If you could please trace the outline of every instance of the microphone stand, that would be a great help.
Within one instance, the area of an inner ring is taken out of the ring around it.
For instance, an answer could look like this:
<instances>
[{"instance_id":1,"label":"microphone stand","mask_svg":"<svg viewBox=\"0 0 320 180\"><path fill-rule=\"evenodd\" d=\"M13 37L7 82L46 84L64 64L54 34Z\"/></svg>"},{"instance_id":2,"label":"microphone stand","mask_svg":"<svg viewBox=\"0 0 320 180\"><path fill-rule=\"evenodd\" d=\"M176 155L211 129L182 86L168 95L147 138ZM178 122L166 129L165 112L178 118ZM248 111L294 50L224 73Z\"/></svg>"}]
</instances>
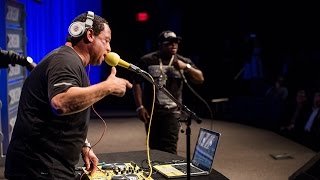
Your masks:
<instances>
[{"instance_id":1,"label":"microphone stand","mask_svg":"<svg viewBox=\"0 0 320 180\"><path fill-rule=\"evenodd\" d=\"M191 127L190 129L192 119L196 121L199 125L202 121L197 115L184 105L175 98L163 85L160 85L156 83L148 76L145 75L148 74L148 73L140 69L141 68L134 67L134 71L140 75L144 78L151 83L156 86L157 89L162 91L165 94L181 108L181 110L187 114L188 114L188 117L187 118L183 120L178 120L181 122L185 122L186 126L186 139L187 165L187 180L189 180L191 179L190 170L190 165L191 159L190 154L191 142L190 144L191 138L190 139L191 133Z\"/></svg>"}]
</instances>

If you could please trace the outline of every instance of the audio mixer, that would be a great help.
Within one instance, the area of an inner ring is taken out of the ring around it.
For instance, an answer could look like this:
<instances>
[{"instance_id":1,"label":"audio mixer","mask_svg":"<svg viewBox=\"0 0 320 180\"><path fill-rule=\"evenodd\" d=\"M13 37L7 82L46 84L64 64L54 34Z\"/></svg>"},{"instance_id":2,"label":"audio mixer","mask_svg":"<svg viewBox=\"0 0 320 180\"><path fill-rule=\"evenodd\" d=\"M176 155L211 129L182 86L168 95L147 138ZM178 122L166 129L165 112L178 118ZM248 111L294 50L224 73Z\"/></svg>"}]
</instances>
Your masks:
<instances>
[{"instance_id":1,"label":"audio mixer","mask_svg":"<svg viewBox=\"0 0 320 180\"><path fill-rule=\"evenodd\" d=\"M149 177L148 178L148 173L144 172L142 168L141 168L135 163L131 161L130 163L110 163L108 164L103 162L99 164L99 170L97 171L92 175L87 171L86 172L85 167L82 167L82 171L85 173L81 176L80 180L153 180L153 178Z\"/></svg>"}]
</instances>

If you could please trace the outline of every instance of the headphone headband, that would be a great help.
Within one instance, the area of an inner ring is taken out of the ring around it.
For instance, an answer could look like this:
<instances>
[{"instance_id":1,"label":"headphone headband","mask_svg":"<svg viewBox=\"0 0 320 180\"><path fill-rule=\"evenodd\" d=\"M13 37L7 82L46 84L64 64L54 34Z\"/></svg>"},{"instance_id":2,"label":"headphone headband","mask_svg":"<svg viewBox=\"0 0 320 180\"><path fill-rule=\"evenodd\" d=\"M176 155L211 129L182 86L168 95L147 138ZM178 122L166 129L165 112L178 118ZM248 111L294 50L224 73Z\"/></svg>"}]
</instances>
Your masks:
<instances>
[{"instance_id":1,"label":"headphone headband","mask_svg":"<svg viewBox=\"0 0 320 180\"><path fill-rule=\"evenodd\" d=\"M87 14L87 18L85 22L85 27L88 28L92 28L93 24L94 17L94 13L92 11L88 11Z\"/></svg>"}]
</instances>

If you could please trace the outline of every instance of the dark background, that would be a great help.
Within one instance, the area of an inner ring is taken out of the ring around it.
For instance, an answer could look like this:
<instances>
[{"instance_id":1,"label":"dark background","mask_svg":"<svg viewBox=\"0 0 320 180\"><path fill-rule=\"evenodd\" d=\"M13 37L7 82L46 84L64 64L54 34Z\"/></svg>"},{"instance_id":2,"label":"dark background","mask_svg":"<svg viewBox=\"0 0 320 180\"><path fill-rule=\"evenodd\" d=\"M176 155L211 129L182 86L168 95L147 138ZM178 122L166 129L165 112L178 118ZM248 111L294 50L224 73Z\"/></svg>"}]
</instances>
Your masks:
<instances>
[{"instance_id":1,"label":"dark background","mask_svg":"<svg viewBox=\"0 0 320 180\"><path fill-rule=\"evenodd\" d=\"M110 24L112 31L112 39L111 43L112 51L116 52L125 60L134 64L142 55L157 48L157 36L161 31L169 29L174 31L183 38L179 48L179 53L190 58L203 70L205 81L202 85L191 85L202 98L210 104L211 99L215 98L241 96L260 95L264 92L250 92L250 86L270 87L278 75L285 75L290 95L299 87L303 86L311 89L318 86L319 78L319 30L318 23L320 14L315 3L302 2L247 1L225 1L221 2L199 1L145 0L119 1L102 1L102 16L106 18ZM243 80L241 74L245 63L250 61L253 48L253 39L249 36L254 33L261 49L261 59L263 71L263 77L250 80ZM117 107L135 109L130 89L128 95L120 100L115 97L107 97L106 101L115 103L100 102L105 106L112 103L112 109ZM186 89L184 102L193 109L200 110L207 107L192 93ZM137 22L135 18L136 12L146 11L149 15L148 22ZM130 79L132 72L118 68L119 75ZM107 66L102 73L102 79L106 77L109 68Z\"/></svg>"}]
</instances>

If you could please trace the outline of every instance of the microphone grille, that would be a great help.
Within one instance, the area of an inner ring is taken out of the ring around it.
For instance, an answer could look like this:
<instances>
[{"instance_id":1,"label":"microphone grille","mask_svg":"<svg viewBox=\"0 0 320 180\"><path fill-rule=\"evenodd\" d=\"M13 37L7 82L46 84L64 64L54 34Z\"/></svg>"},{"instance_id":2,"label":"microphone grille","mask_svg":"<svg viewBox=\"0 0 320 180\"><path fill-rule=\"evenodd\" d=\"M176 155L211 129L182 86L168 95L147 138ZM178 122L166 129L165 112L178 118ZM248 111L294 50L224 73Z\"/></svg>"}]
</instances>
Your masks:
<instances>
[{"instance_id":1,"label":"microphone grille","mask_svg":"<svg viewBox=\"0 0 320 180\"><path fill-rule=\"evenodd\" d=\"M120 58L120 57L117 53L111 52L107 53L107 54L105 58L106 63L111 66L115 66L118 65Z\"/></svg>"}]
</instances>

